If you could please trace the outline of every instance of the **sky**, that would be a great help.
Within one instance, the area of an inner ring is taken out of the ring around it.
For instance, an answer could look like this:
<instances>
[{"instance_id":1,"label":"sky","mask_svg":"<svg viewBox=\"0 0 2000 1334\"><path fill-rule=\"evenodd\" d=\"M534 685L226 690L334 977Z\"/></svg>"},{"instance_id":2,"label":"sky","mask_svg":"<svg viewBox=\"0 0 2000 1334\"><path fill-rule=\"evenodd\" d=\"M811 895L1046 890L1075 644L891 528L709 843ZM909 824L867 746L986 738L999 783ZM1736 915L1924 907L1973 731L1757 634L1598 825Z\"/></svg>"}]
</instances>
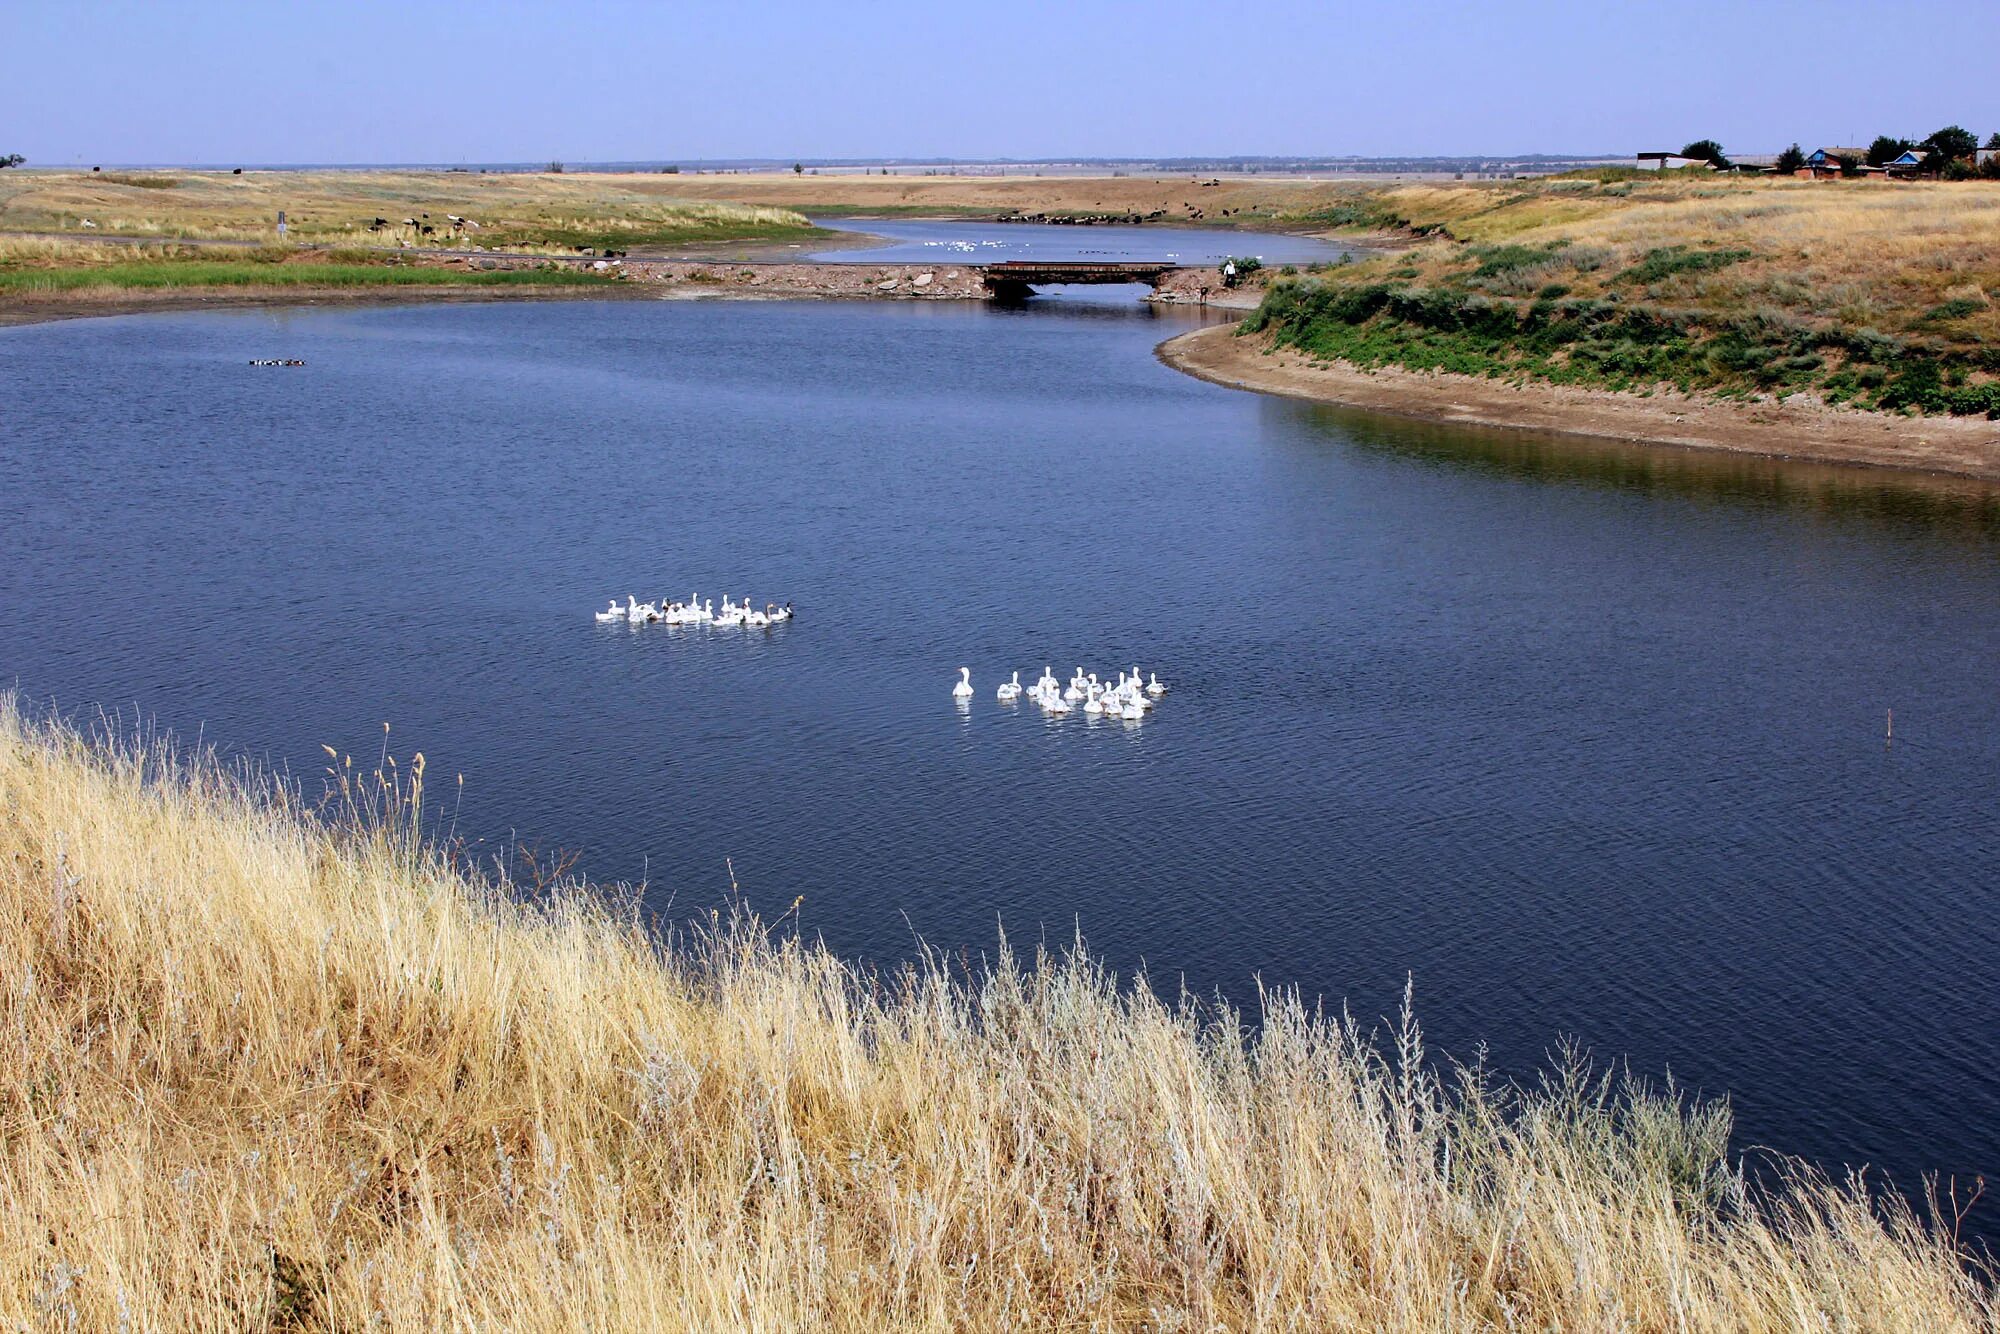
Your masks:
<instances>
[{"instance_id":1,"label":"sky","mask_svg":"<svg viewBox=\"0 0 2000 1334\"><path fill-rule=\"evenodd\" d=\"M1986 137L2000 127L2000 3L1916 0L1900 3L1631 0L1368 4L1297 0L1132 3L891 0L646 3L536 0L311 2L4 0L0 22L0 153L20 152L39 165L609 161L768 158L1294 155L1627 154L1711 137L1739 153L1774 152L1788 144L1864 144L1878 132L1921 136L1952 122Z\"/></svg>"}]
</instances>

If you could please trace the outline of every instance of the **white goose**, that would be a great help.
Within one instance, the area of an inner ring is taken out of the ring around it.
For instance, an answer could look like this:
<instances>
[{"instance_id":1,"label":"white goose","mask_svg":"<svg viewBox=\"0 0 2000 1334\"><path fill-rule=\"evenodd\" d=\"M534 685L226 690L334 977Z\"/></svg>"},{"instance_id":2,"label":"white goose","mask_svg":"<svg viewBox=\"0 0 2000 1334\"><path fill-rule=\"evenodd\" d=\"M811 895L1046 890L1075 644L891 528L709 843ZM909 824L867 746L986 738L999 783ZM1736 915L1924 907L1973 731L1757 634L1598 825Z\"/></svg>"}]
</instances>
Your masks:
<instances>
[{"instance_id":1,"label":"white goose","mask_svg":"<svg viewBox=\"0 0 2000 1334\"><path fill-rule=\"evenodd\" d=\"M973 689L970 683L970 667L960 667L961 679L953 688L951 693L954 699L970 699L973 694Z\"/></svg>"},{"instance_id":2,"label":"white goose","mask_svg":"<svg viewBox=\"0 0 2000 1334\"><path fill-rule=\"evenodd\" d=\"M1145 689L1147 694L1156 698L1164 694L1168 688L1158 680L1156 674L1149 672L1149 678Z\"/></svg>"},{"instance_id":3,"label":"white goose","mask_svg":"<svg viewBox=\"0 0 2000 1334\"><path fill-rule=\"evenodd\" d=\"M997 699L1002 702L1014 702L1021 694L1023 689L1019 682L1019 670L1013 672L1011 681L1003 683L997 688Z\"/></svg>"},{"instance_id":4,"label":"white goose","mask_svg":"<svg viewBox=\"0 0 2000 1334\"><path fill-rule=\"evenodd\" d=\"M595 613L595 620L600 623L612 622L626 618L627 614L626 609L619 604L617 600L613 597L607 610Z\"/></svg>"}]
</instances>

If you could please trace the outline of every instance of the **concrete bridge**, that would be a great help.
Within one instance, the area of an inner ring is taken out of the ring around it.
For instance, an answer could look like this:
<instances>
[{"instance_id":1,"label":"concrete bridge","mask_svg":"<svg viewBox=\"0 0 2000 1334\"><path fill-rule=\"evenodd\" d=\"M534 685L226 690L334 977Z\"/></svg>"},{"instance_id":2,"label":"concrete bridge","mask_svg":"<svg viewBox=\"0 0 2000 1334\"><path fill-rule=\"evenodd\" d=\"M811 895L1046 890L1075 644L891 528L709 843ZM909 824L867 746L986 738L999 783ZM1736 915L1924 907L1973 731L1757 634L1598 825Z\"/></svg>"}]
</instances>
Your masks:
<instances>
[{"instance_id":1,"label":"concrete bridge","mask_svg":"<svg viewBox=\"0 0 2000 1334\"><path fill-rule=\"evenodd\" d=\"M984 284L995 298L1005 300L1025 299L1036 285L1069 284L1124 284L1143 283L1157 287L1164 278L1182 267L1173 262L1006 261L984 266Z\"/></svg>"}]
</instances>

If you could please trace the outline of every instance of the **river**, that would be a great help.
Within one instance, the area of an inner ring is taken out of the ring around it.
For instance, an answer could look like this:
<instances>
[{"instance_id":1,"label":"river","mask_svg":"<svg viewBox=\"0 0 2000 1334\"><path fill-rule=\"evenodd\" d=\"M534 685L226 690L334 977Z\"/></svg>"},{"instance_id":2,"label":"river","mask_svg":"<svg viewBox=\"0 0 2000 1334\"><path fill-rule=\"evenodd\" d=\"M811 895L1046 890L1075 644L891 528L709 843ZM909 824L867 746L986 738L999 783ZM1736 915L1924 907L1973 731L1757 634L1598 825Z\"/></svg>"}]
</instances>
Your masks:
<instances>
[{"instance_id":1,"label":"river","mask_svg":"<svg viewBox=\"0 0 2000 1334\"><path fill-rule=\"evenodd\" d=\"M1228 258L1254 258L1271 267L1336 262L1352 248L1310 236L1142 225L1044 225L926 219L818 219L816 225L877 238L882 244L825 250L810 257L831 263L949 263L984 264L1011 261L1169 261L1182 267L1218 265Z\"/></svg>"},{"instance_id":2,"label":"river","mask_svg":"<svg viewBox=\"0 0 2000 1334\"><path fill-rule=\"evenodd\" d=\"M1254 998L1253 981L1300 987L1373 1023L1410 977L1434 1046L1527 1073L1560 1038L1735 1102L1742 1143L1895 1171L2000 1174L2000 915L1993 866L2000 787L2000 503L1990 489L1408 423L1220 389L1162 367L1151 349L1193 316L1054 298L1009 311L970 304L579 302L145 315L0 330L0 679L80 717L112 709L313 779L324 742L372 761L388 719L396 753L426 752L436 794L466 779L456 828L483 852L573 850L592 876L645 878L652 908L677 917L741 895L774 917L803 895L798 921L848 956L889 963L925 942L970 951L1074 936L1160 986ZM999 681L1078 667L1156 670L1172 691L1136 726L996 703ZM796 602L796 621L758 633L594 624L607 598L688 593ZM962 664L978 690L964 710L949 695Z\"/></svg>"}]
</instances>

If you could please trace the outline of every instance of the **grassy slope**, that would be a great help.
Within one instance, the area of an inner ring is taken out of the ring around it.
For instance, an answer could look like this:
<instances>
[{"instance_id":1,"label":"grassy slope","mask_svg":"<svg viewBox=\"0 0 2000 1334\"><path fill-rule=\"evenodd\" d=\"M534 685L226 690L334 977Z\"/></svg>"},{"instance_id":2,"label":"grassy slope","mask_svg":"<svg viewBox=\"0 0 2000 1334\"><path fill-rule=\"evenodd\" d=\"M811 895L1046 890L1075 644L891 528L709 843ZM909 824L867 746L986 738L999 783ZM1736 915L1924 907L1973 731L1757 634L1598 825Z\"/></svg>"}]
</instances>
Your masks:
<instances>
[{"instance_id":1,"label":"grassy slope","mask_svg":"<svg viewBox=\"0 0 2000 1334\"><path fill-rule=\"evenodd\" d=\"M1497 185L1384 188L1295 214L1335 226L1404 228L1425 237L1414 249L1276 284L1249 327L1321 356L1366 366L1387 364L1642 391L1659 384L1740 395L1804 391L1866 407L2000 414L2000 185L1734 181L1706 176L1634 181L1609 172L1595 177Z\"/></svg>"},{"instance_id":2,"label":"grassy slope","mask_svg":"<svg viewBox=\"0 0 2000 1334\"><path fill-rule=\"evenodd\" d=\"M412 844L413 762L395 788L329 768L373 819L334 824L198 766L37 729L0 708L0 1323L27 1328L725 1329L1036 1328L1991 1329L1996 1293L1900 1208L1798 1175L1770 1196L1747 1190L1722 1157L1727 1117L1564 1073L1531 1093L1427 1075L1412 1025L1387 1055L1275 995L1247 1045L1234 1017L1165 1004L1072 956L967 973L943 961L884 980L859 976L812 945L728 923L665 948L576 886L519 907Z\"/></svg>"},{"instance_id":3,"label":"grassy slope","mask_svg":"<svg viewBox=\"0 0 2000 1334\"><path fill-rule=\"evenodd\" d=\"M730 240L794 240L812 233L804 218L786 209L680 198L673 176L524 173L501 175L437 172L250 172L241 176L207 172L95 173L0 172L0 231L78 231L87 217L105 235L170 239L272 239L277 211L287 212L292 241L339 245L414 243L504 245L538 250L694 244ZM435 229L428 238L400 222L413 217ZM481 224L454 232L450 213ZM367 230L378 216L393 224L383 232Z\"/></svg>"}]
</instances>

